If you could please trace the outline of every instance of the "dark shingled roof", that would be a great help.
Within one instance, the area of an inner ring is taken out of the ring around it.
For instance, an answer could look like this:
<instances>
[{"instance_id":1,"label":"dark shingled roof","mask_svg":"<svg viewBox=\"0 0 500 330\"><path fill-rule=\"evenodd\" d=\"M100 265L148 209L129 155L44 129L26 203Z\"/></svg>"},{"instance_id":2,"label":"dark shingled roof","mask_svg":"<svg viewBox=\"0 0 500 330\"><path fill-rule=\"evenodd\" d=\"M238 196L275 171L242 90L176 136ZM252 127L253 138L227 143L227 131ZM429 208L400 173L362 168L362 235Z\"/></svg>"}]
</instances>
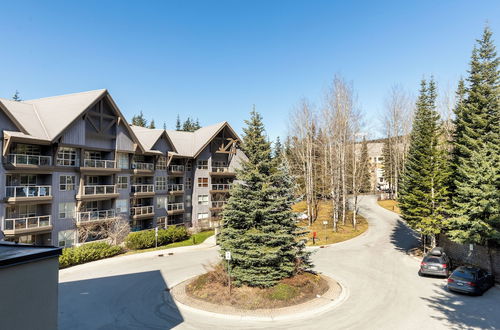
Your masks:
<instances>
[{"instance_id":1,"label":"dark shingled roof","mask_svg":"<svg viewBox=\"0 0 500 330\"><path fill-rule=\"evenodd\" d=\"M0 241L0 268L7 267L23 263L40 260L42 259L59 256L62 252L62 248L58 247L48 246L40 246L25 244L17 244L12 242Z\"/></svg>"}]
</instances>

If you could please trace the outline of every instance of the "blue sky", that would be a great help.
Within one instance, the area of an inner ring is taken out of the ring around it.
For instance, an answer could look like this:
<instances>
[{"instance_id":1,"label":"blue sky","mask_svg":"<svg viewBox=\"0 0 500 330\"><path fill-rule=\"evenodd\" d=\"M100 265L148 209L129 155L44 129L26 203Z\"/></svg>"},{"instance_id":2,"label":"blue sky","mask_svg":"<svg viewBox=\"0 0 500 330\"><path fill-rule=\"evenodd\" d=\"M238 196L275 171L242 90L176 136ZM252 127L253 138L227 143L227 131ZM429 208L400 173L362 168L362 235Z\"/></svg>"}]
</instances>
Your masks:
<instances>
[{"instance_id":1,"label":"blue sky","mask_svg":"<svg viewBox=\"0 0 500 330\"><path fill-rule=\"evenodd\" d=\"M495 40L500 40L500 1L191 1L0 1L0 97L11 97L17 88L24 99L28 99L103 88L107 88L127 118L142 110L148 118L154 118L159 127L166 120L168 128L174 128L176 115L197 117L204 126L227 119L239 133L253 105L263 114L268 133L273 138L286 135L287 117L291 109L305 96L320 107L324 93L336 73L353 82L360 106L366 114L367 121L373 130L389 88L397 82L415 94L421 77L433 74L441 87L454 89L458 78L465 73L473 45L487 21L495 34Z\"/></svg>"}]
</instances>

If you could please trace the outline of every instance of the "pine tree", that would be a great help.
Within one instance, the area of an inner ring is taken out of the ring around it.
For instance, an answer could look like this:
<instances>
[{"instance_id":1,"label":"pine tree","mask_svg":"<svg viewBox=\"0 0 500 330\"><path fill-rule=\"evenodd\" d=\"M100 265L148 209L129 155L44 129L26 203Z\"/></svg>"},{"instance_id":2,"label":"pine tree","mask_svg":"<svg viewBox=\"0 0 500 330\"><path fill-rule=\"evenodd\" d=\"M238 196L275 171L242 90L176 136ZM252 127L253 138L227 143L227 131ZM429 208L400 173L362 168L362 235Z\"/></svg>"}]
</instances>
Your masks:
<instances>
[{"instance_id":1,"label":"pine tree","mask_svg":"<svg viewBox=\"0 0 500 330\"><path fill-rule=\"evenodd\" d=\"M151 129L155 129L156 128L155 125L154 119L152 119L149 125L150 130Z\"/></svg>"},{"instance_id":2,"label":"pine tree","mask_svg":"<svg viewBox=\"0 0 500 330\"><path fill-rule=\"evenodd\" d=\"M184 122L182 126L182 131L185 131L190 132L194 131L193 129L193 125L192 121L190 117L188 117Z\"/></svg>"},{"instance_id":3,"label":"pine tree","mask_svg":"<svg viewBox=\"0 0 500 330\"><path fill-rule=\"evenodd\" d=\"M166 130L167 128L166 122L164 122L163 125L163 130Z\"/></svg>"},{"instance_id":4,"label":"pine tree","mask_svg":"<svg viewBox=\"0 0 500 330\"><path fill-rule=\"evenodd\" d=\"M181 116L177 115L176 124L176 129L177 131L181 131L181 124L180 117Z\"/></svg>"},{"instance_id":5,"label":"pine tree","mask_svg":"<svg viewBox=\"0 0 500 330\"><path fill-rule=\"evenodd\" d=\"M281 157L283 153L283 148L282 144L280 140L280 137L278 136L274 144L274 153L273 157L276 158Z\"/></svg>"},{"instance_id":6,"label":"pine tree","mask_svg":"<svg viewBox=\"0 0 500 330\"><path fill-rule=\"evenodd\" d=\"M20 98L20 94L18 90L16 90L12 98L12 100L16 101L18 102L23 100Z\"/></svg>"},{"instance_id":7,"label":"pine tree","mask_svg":"<svg viewBox=\"0 0 500 330\"><path fill-rule=\"evenodd\" d=\"M500 243L500 123L500 106L499 102L500 88L499 58L497 56L490 29L486 26L482 38L478 41L478 47L474 47L471 58L467 87L461 86L460 94L464 97L457 105L455 110L456 118L456 132L454 136L454 192L452 200L452 217L449 222L449 236L455 241L487 245L494 242Z\"/></svg>"},{"instance_id":8,"label":"pine tree","mask_svg":"<svg viewBox=\"0 0 500 330\"><path fill-rule=\"evenodd\" d=\"M197 130L201 128L201 126L199 122L198 118L197 118L193 125L193 131Z\"/></svg>"},{"instance_id":9,"label":"pine tree","mask_svg":"<svg viewBox=\"0 0 500 330\"><path fill-rule=\"evenodd\" d=\"M231 274L236 285L244 285L264 287L270 287L277 283L280 279L292 276L300 270L310 268L309 254L304 251L304 241L299 238L304 234L297 226L295 216L291 209L294 199L294 188L293 181L285 164L278 165L271 155L271 146L265 137L262 117L254 110L251 114L251 119L246 122L247 126L244 130L243 149L249 160L243 162L241 170L237 173L237 178L240 183L235 185L223 213L223 224L219 238L222 256L227 251L231 251L232 255L231 266Z\"/></svg>"},{"instance_id":10,"label":"pine tree","mask_svg":"<svg viewBox=\"0 0 500 330\"><path fill-rule=\"evenodd\" d=\"M447 183L449 174L446 150L443 146L442 129L440 122L439 115L436 110L436 87L432 78L429 83L422 81L420 93L416 106L416 112L410 140L410 146L400 189L399 201L403 219L414 229L420 231L422 235L431 237L432 245L435 246L435 235L440 233L443 227L448 195Z\"/></svg>"},{"instance_id":11,"label":"pine tree","mask_svg":"<svg viewBox=\"0 0 500 330\"><path fill-rule=\"evenodd\" d=\"M360 171L361 187L360 191L364 193L370 192L372 191L371 178L370 164L368 152L368 143L364 137L361 145L360 164Z\"/></svg>"},{"instance_id":12,"label":"pine tree","mask_svg":"<svg viewBox=\"0 0 500 330\"><path fill-rule=\"evenodd\" d=\"M147 121L144 116L142 111L141 110L139 115L134 115L132 119L132 125L143 127L147 127Z\"/></svg>"}]
</instances>

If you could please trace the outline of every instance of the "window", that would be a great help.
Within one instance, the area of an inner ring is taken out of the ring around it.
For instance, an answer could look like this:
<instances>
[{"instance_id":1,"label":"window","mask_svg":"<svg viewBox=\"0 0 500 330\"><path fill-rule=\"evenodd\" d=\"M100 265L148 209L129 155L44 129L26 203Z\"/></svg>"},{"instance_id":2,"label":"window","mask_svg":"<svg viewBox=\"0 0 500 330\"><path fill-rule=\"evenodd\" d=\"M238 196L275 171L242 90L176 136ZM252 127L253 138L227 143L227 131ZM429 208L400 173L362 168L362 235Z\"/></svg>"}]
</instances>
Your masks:
<instances>
[{"instance_id":1,"label":"window","mask_svg":"<svg viewBox=\"0 0 500 330\"><path fill-rule=\"evenodd\" d=\"M208 178L198 178L198 187L208 187Z\"/></svg>"},{"instance_id":2,"label":"window","mask_svg":"<svg viewBox=\"0 0 500 330\"><path fill-rule=\"evenodd\" d=\"M97 160L101 160L102 158L102 154L100 152L92 151L85 151L85 159Z\"/></svg>"},{"instance_id":3,"label":"window","mask_svg":"<svg viewBox=\"0 0 500 330\"><path fill-rule=\"evenodd\" d=\"M40 155L41 153L41 151L40 146L32 145L21 144L17 144L14 150L15 150L15 154L30 155Z\"/></svg>"},{"instance_id":4,"label":"window","mask_svg":"<svg viewBox=\"0 0 500 330\"><path fill-rule=\"evenodd\" d=\"M74 175L61 175L60 178L60 182L59 189L60 191L75 190L76 178Z\"/></svg>"},{"instance_id":5,"label":"window","mask_svg":"<svg viewBox=\"0 0 500 330\"><path fill-rule=\"evenodd\" d=\"M36 207L38 206L34 205L26 204L27 205L20 204L15 207L15 209L7 208L6 209L7 213L7 217L5 218L16 218L35 217L36 215Z\"/></svg>"},{"instance_id":6,"label":"window","mask_svg":"<svg viewBox=\"0 0 500 330\"><path fill-rule=\"evenodd\" d=\"M191 207L191 196L190 194L186 194L184 199L185 201L185 207L188 208L186 207Z\"/></svg>"},{"instance_id":7,"label":"window","mask_svg":"<svg viewBox=\"0 0 500 330\"><path fill-rule=\"evenodd\" d=\"M127 189L128 187L128 177L126 176L118 176L117 179L117 188L120 189Z\"/></svg>"},{"instance_id":8,"label":"window","mask_svg":"<svg viewBox=\"0 0 500 330\"><path fill-rule=\"evenodd\" d=\"M74 148L62 147L58 149L57 158L57 165L60 166L77 166L77 150Z\"/></svg>"},{"instance_id":9,"label":"window","mask_svg":"<svg viewBox=\"0 0 500 330\"><path fill-rule=\"evenodd\" d=\"M184 217L186 221L190 221L192 220L191 217L191 213L186 213L185 212Z\"/></svg>"},{"instance_id":10,"label":"window","mask_svg":"<svg viewBox=\"0 0 500 330\"><path fill-rule=\"evenodd\" d=\"M158 217L157 220L157 227L164 228L168 227L167 226L167 218L165 217Z\"/></svg>"},{"instance_id":11,"label":"window","mask_svg":"<svg viewBox=\"0 0 500 330\"><path fill-rule=\"evenodd\" d=\"M87 212L98 211L98 201L90 201L85 203L83 209Z\"/></svg>"},{"instance_id":12,"label":"window","mask_svg":"<svg viewBox=\"0 0 500 330\"><path fill-rule=\"evenodd\" d=\"M198 195L198 205L208 205L208 195Z\"/></svg>"},{"instance_id":13,"label":"window","mask_svg":"<svg viewBox=\"0 0 500 330\"><path fill-rule=\"evenodd\" d=\"M156 177L156 190L166 190L166 187L167 177L162 176L160 177Z\"/></svg>"},{"instance_id":14,"label":"window","mask_svg":"<svg viewBox=\"0 0 500 330\"><path fill-rule=\"evenodd\" d=\"M197 163L197 168L200 169L208 169L208 161L206 160L198 160Z\"/></svg>"},{"instance_id":15,"label":"window","mask_svg":"<svg viewBox=\"0 0 500 330\"><path fill-rule=\"evenodd\" d=\"M186 171L192 171L192 163L190 159L188 162L187 160L186 167Z\"/></svg>"},{"instance_id":16,"label":"window","mask_svg":"<svg viewBox=\"0 0 500 330\"><path fill-rule=\"evenodd\" d=\"M74 245L75 243L75 235L76 231L74 230L66 230L58 232L58 239L59 247L70 247Z\"/></svg>"},{"instance_id":17,"label":"window","mask_svg":"<svg viewBox=\"0 0 500 330\"><path fill-rule=\"evenodd\" d=\"M75 214L75 210L76 206L74 202L69 202L65 203L59 203L59 218L62 219L70 218L74 218Z\"/></svg>"},{"instance_id":18,"label":"window","mask_svg":"<svg viewBox=\"0 0 500 330\"><path fill-rule=\"evenodd\" d=\"M36 185L36 175L21 175L20 178L20 184L23 186L32 186Z\"/></svg>"},{"instance_id":19,"label":"window","mask_svg":"<svg viewBox=\"0 0 500 330\"><path fill-rule=\"evenodd\" d=\"M167 202L167 197L165 196L159 196L156 198L156 202L157 206L155 206L159 209L162 208L166 208Z\"/></svg>"},{"instance_id":20,"label":"window","mask_svg":"<svg viewBox=\"0 0 500 330\"><path fill-rule=\"evenodd\" d=\"M99 177L97 176L88 176L87 179L87 185L98 185L99 179Z\"/></svg>"},{"instance_id":21,"label":"window","mask_svg":"<svg viewBox=\"0 0 500 330\"><path fill-rule=\"evenodd\" d=\"M167 168L167 162L166 157L161 157L158 159L157 166L157 170L166 170Z\"/></svg>"},{"instance_id":22,"label":"window","mask_svg":"<svg viewBox=\"0 0 500 330\"><path fill-rule=\"evenodd\" d=\"M128 200L126 199L117 199L116 202L116 212L119 213L128 213Z\"/></svg>"},{"instance_id":23,"label":"window","mask_svg":"<svg viewBox=\"0 0 500 330\"><path fill-rule=\"evenodd\" d=\"M185 181L185 189L187 189L191 190L192 188L192 178L186 178Z\"/></svg>"},{"instance_id":24,"label":"window","mask_svg":"<svg viewBox=\"0 0 500 330\"><path fill-rule=\"evenodd\" d=\"M123 169L129 169L129 155L127 154L121 153L119 154L118 155L118 168Z\"/></svg>"},{"instance_id":25,"label":"window","mask_svg":"<svg viewBox=\"0 0 500 330\"><path fill-rule=\"evenodd\" d=\"M208 219L208 213L198 213L198 220Z\"/></svg>"}]
</instances>

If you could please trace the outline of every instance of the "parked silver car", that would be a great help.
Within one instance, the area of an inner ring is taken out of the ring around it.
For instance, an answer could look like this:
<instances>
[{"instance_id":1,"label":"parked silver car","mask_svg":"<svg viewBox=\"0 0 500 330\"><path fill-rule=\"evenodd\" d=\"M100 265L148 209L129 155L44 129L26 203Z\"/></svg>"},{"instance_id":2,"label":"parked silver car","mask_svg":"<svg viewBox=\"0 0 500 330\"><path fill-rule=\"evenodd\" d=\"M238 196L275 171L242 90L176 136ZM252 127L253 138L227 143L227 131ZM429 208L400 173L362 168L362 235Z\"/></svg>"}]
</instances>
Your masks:
<instances>
[{"instance_id":1,"label":"parked silver car","mask_svg":"<svg viewBox=\"0 0 500 330\"><path fill-rule=\"evenodd\" d=\"M451 264L450 260L444 251L441 247L436 247L431 250L423 259L420 266L419 275L421 276L430 275L448 277L450 272Z\"/></svg>"}]
</instances>

